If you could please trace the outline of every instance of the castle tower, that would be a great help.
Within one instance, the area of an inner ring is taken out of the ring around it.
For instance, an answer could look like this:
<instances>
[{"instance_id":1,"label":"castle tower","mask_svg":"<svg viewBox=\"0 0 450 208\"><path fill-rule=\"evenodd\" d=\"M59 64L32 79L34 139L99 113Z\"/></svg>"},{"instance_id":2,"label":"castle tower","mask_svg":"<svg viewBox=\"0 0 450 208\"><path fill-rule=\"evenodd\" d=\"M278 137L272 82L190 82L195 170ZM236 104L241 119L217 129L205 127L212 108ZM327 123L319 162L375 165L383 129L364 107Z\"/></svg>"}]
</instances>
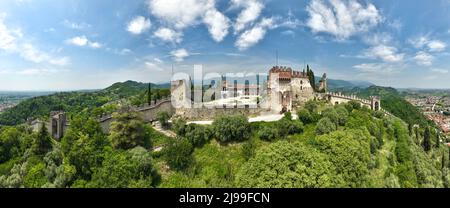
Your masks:
<instances>
[{"instance_id":1,"label":"castle tower","mask_svg":"<svg viewBox=\"0 0 450 208\"><path fill-rule=\"evenodd\" d=\"M319 82L319 87L318 91L321 92L325 93L326 91L327 93L327 75L328 74L324 73L320 81Z\"/></svg>"},{"instance_id":2,"label":"castle tower","mask_svg":"<svg viewBox=\"0 0 450 208\"><path fill-rule=\"evenodd\" d=\"M381 101L379 96L372 96L370 97L371 105L371 109L375 111L379 111L381 108Z\"/></svg>"},{"instance_id":3,"label":"castle tower","mask_svg":"<svg viewBox=\"0 0 450 208\"><path fill-rule=\"evenodd\" d=\"M64 112L51 112L50 128L50 132L53 138L59 140L64 136L66 124L66 116Z\"/></svg>"}]
</instances>

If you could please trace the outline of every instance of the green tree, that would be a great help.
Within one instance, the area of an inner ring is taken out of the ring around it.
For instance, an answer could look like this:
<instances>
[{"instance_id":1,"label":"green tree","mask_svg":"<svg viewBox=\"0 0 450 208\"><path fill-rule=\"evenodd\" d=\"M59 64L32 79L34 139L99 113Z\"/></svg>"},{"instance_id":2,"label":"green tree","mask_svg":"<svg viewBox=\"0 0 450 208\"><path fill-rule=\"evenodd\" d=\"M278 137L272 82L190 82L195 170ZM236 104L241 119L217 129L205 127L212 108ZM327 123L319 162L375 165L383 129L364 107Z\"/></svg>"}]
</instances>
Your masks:
<instances>
[{"instance_id":1,"label":"green tree","mask_svg":"<svg viewBox=\"0 0 450 208\"><path fill-rule=\"evenodd\" d=\"M110 131L111 131L110 139L113 147L116 149L123 149L125 150L140 146L147 148L151 147L149 132L149 127L145 125L143 121L137 114L133 113L129 113L119 114L113 114L114 122L111 123Z\"/></svg>"},{"instance_id":2,"label":"green tree","mask_svg":"<svg viewBox=\"0 0 450 208\"><path fill-rule=\"evenodd\" d=\"M301 109L298 113L298 118L305 124L310 124L314 122L314 119L311 114L307 109Z\"/></svg>"},{"instance_id":3,"label":"green tree","mask_svg":"<svg viewBox=\"0 0 450 208\"><path fill-rule=\"evenodd\" d=\"M213 130L215 133L215 135L219 142L224 143L232 142L237 141L243 141L247 140L250 136L250 126L246 117L241 115L233 116L228 115L224 116L221 116L215 119L213 123Z\"/></svg>"},{"instance_id":4,"label":"green tree","mask_svg":"<svg viewBox=\"0 0 450 208\"><path fill-rule=\"evenodd\" d=\"M152 187L153 179L155 172L154 168L153 168L151 155L148 151L141 147L137 147L127 151L120 150L118 151L113 151L107 154L101 168L97 169L93 175L92 180L88 186L88 187L105 188L147 188Z\"/></svg>"},{"instance_id":5,"label":"green tree","mask_svg":"<svg viewBox=\"0 0 450 208\"><path fill-rule=\"evenodd\" d=\"M186 133L187 123L183 118L176 118L178 119L174 119L172 123L173 123L172 128L174 132L178 135L183 137Z\"/></svg>"},{"instance_id":6,"label":"green tree","mask_svg":"<svg viewBox=\"0 0 450 208\"><path fill-rule=\"evenodd\" d=\"M274 128L273 126L263 126L258 132L258 137L262 140L269 141L273 141L279 138L279 133L278 128Z\"/></svg>"},{"instance_id":7,"label":"green tree","mask_svg":"<svg viewBox=\"0 0 450 208\"><path fill-rule=\"evenodd\" d=\"M255 155L256 147L256 145L254 139L250 139L242 145L242 154L246 161L247 161Z\"/></svg>"},{"instance_id":8,"label":"green tree","mask_svg":"<svg viewBox=\"0 0 450 208\"><path fill-rule=\"evenodd\" d=\"M166 111L160 111L162 112L158 112L156 117L157 119L160 123L163 128L167 129L169 126L169 122L168 122L170 118L170 116L168 112Z\"/></svg>"},{"instance_id":9,"label":"green tree","mask_svg":"<svg viewBox=\"0 0 450 208\"><path fill-rule=\"evenodd\" d=\"M322 112L322 116L330 119L330 121L334 123L336 126L337 127L339 123L339 120L340 118L338 114L334 108L329 108L327 109Z\"/></svg>"},{"instance_id":10,"label":"green tree","mask_svg":"<svg viewBox=\"0 0 450 208\"><path fill-rule=\"evenodd\" d=\"M21 134L17 128L13 127L6 127L0 134L0 164L5 162L11 159L11 158L19 156L21 153L20 144L21 146Z\"/></svg>"},{"instance_id":11,"label":"green tree","mask_svg":"<svg viewBox=\"0 0 450 208\"><path fill-rule=\"evenodd\" d=\"M313 70L310 69L309 65L307 65L307 75L311 84L312 87L315 92L316 90L316 85L315 76Z\"/></svg>"},{"instance_id":12,"label":"green tree","mask_svg":"<svg viewBox=\"0 0 450 208\"><path fill-rule=\"evenodd\" d=\"M435 139L436 137L435 144L435 148L438 149L439 149L441 141L440 140L440 136L439 132L436 132Z\"/></svg>"},{"instance_id":13,"label":"green tree","mask_svg":"<svg viewBox=\"0 0 450 208\"><path fill-rule=\"evenodd\" d=\"M341 105L337 107L336 106L335 110L338 116L338 124L342 126L345 126L346 122L347 124L349 113L345 107Z\"/></svg>"},{"instance_id":14,"label":"green tree","mask_svg":"<svg viewBox=\"0 0 450 208\"><path fill-rule=\"evenodd\" d=\"M303 124L301 121L297 120L289 120L285 118L284 118L278 121L277 122L278 136L285 137L289 135L298 134L303 132L304 128Z\"/></svg>"},{"instance_id":15,"label":"green tree","mask_svg":"<svg viewBox=\"0 0 450 208\"><path fill-rule=\"evenodd\" d=\"M336 177L341 177L344 181L343 187L366 187L369 178L369 171L368 167L370 159L370 151L369 146L370 134L367 132L365 133L359 130L353 130L349 131L337 131L329 134L316 137L315 144L319 150L326 154L330 160L336 167Z\"/></svg>"},{"instance_id":16,"label":"green tree","mask_svg":"<svg viewBox=\"0 0 450 208\"><path fill-rule=\"evenodd\" d=\"M317 110L318 106L317 101L309 100L311 101L307 101L305 104L305 109L306 109L311 113L315 112Z\"/></svg>"},{"instance_id":17,"label":"green tree","mask_svg":"<svg viewBox=\"0 0 450 208\"><path fill-rule=\"evenodd\" d=\"M362 107L360 102L352 100L353 101L349 101L345 106L349 112L353 111L354 110L360 110Z\"/></svg>"},{"instance_id":18,"label":"green tree","mask_svg":"<svg viewBox=\"0 0 450 208\"><path fill-rule=\"evenodd\" d=\"M429 152L431 149L431 135L430 128L428 127L426 127L425 130L423 143L422 146L423 144L423 149L427 152Z\"/></svg>"},{"instance_id":19,"label":"green tree","mask_svg":"<svg viewBox=\"0 0 450 208\"><path fill-rule=\"evenodd\" d=\"M40 188L49 181L47 179L44 171L45 169L45 164L43 163L38 163L38 164L31 168L28 172L24 178L23 185L28 188Z\"/></svg>"},{"instance_id":20,"label":"green tree","mask_svg":"<svg viewBox=\"0 0 450 208\"><path fill-rule=\"evenodd\" d=\"M37 155L43 155L52 149L52 141L48 133L47 129L44 124L40 129L33 143L33 152Z\"/></svg>"},{"instance_id":21,"label":"green tree","mask_svg":"<svg viewBox=\"0 0 450 208\"><path fill-rule=\"evenodd\" d=\"M177 138L170 141L166 147L164 148L163 153L166 161L170 168L174 169L175 170L184 170L190 166L190 164L192 164L194 159L192 155L193 151L193 147L191 143L186 139L181 138Z\"/></svg>"},{"instance_id":22,"label":"green tree","mask_svg":"<svg viewBox=\"0 0 450 208\"><path fill-rule=\"evenodd\" d=\"M186 137L191 143L194 147L201 147L208 142L210 133L207 127L201 125L191 124L186 127L185 139Z\"/></svg>"},{"instance_id":23,"label":"green tree","mask_svg":"<svg viewBox=\"0 0 450 208\"><path fill-rule=\"evenodd\" d=\"M152 103L152 92L151 83L148 84L147 97L147 101L148 105L151 105Z\"/></svg>"},{"instance_id":24,"label":"green tree","mask_svg":"<svg viewBox=\"0 0 450 208\"><path fill-rule=\"evenodd\" d=\"M325 156L307 145L297 142L292 143L285 141L279 141L257 150L256 155L252 158L240 168L236 176L236 183L239 187L258 188L308 188L331 187L335 187L340 183L338 177L335 177L335 172L333 164L327 160Z\"/></svg>"},{"instance_id":25,"label":"green tree","mask_svg":"<svg viewBox=\"0 0 450 208\"><path fill-rule=\"evenodd\" d=\"M327 134L336 130L336 125L327 117L320 119L316 126L316 134L319 135Z\"/></svg>"}]
</instances>

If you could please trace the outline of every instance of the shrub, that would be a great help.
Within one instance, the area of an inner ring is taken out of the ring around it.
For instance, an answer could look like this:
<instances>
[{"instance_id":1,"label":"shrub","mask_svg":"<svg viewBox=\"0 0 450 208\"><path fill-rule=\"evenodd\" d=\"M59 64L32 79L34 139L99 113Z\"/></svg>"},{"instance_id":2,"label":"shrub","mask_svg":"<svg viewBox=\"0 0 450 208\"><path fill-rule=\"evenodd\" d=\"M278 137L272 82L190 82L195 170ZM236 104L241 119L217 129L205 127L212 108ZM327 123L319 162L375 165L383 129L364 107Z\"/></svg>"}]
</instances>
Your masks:
<instances>
[{"instance_id":1,"label":"shrub","mask_svg":"<svg viewBox=\"0 0 450 208\"><path fill-rule=\"evenodd\" d=\"M142 119L134 113L126 113L124 114L114 114L113 116L115 120L111 125L111 133L110 137L113 147L117 149L122 149L127 150L138 146L142 146L148 148L151 146L150 141L150 133L148 128L144 123Z\"/></svg>"},{"instance_id":2,"label":"shrub","mask_svg":"<svg viewBox=\"0 0 450 208\"><path fill-rule=\"evenodd\" d=\"M284 118L277 122L277 126L279 134L282 137L286 137L286 136L295 134L302 133L304 129L303 124L301 121L295 120L288 120Z\"/></svg>"},{"instance_id":3,"label":"shrub","mask_svg":"<svg viewBox=\"0 0 450 208\"><path fill-rule=\"evenodd\" d=\"M252 139L248 140L250 141L245 142L243 146L242 147L242 154L245 159L247 161L254 156L256 147L255 141Z\"/></svg>"},{"instance_id":4,"label":"shrub","mask_svg":"<svg viewBox=\"0 0 450 208\"><path fill-rule=\"evenodd\" d=\"M163 128L168 128L169 126L169 124L168 120L170 119L170 115L165 111L161 111L163 112L158 112L156 118L157 116L157 119L160 123Z\"/></svg>"},{"instance_id":5,"label":"shrub","mask_svg":"<svg viewBox=\"0 0 450 208\"><path fill-rule=\"evenodd\" d=\"M331 121L332 122L336 125L338 125L339 121L339 117L340 118L337 112L334 108L330 108L326 109L326 110L322 112L322 116L325 117L329 118Z\"/></svg>"},{"instance_id":6,"label":"shrub","mask_svg":"<svg viewBox=\"0 0 450 208\"><path fill-rule=\"evenodd\" d=\"M191 143L186 139L180 138L176 138L178 139L172 139L164 149L164 154L166 161L170 168L177 170L183 170L189 167L189 166L193 161L193 157L192 155L193 151L193 147Z\"/></svg>"},{"instance_id":7,"label":"shrub","mask_svg":"<svg viewBox=\"0 0 450 208\"><path fill-rule=\"evenodd\" d=\"M326 118L323 118L317 123L316 128L316 134L319 135L327 134L332 132L336 130L336 126L328 117L324 117Z\"/></svg>"},{"instance_id":8,"label":"shrub","mask_svg":"<svg viewBox=\"0 0 450 208\"><path fill-rule=\"evenodd\" d=\"M213 125L213 130L215 133L216 138L219 142L223 143L239 141L243 141L247 140L250 136L251 130L249 123L246 117L240 115L236 116L221 116L214 120Z\"/></svg>"},{"instance_id":9,"label":"shrub","mask_svg":"<svg viewBox=\"0 0 450 208\"><path fill-rule=\"evenodd\" d=\"M261 140L270 141L272 141L278 138L279 137L279 133L277 128L272 127L268 126L265 126L258 131L258 135Z\"/></svg>"},{"instance_id":10,"label":"shrub","mask_svg":"<svg viewBox=\"0 0 450 208\"><path fill-rule=\"evenodd\" d=\"M299 120L303 122L305 124L309 124L314 122L314 119L311 114L307 109L303 109L298 112L298 116Z\"/></svg>"},{"instance_id":11,"label":"shrub","mask_svg":"<svg viewBox=\"0 0 450 208\"><path fill-rule=\"evenodd\" d=\"M348 119L349 113L346 108L342 106L339 106L335 109L338 116L338 124L342 126L346 126L345 125Z\"/></svg>"},{"instance_id":12,"label":"shrub","mask_svg":"<svg viewBox=\"0 0 450 208\"><path fill-rule=\"evenodd\" d=\"M181 118L177 118L179 119L174 119L172 123L173 123L173 124L172 128L175 133L180 136L184 136L186 132L187 123L186 120L185 120Z\"/></svg>"},{"instance_id":13,"label":"shrub","mask_svg":"<svg viewBox=\"0 0 450 208\"><path fill-rule=\"evenodd\" d=\"M194 147L200 147L204 145L209 139L209 129L204 126L193 124L191 124L186 127L186 131L185 136L190 142Z\"/></svg>"}]
</instances>

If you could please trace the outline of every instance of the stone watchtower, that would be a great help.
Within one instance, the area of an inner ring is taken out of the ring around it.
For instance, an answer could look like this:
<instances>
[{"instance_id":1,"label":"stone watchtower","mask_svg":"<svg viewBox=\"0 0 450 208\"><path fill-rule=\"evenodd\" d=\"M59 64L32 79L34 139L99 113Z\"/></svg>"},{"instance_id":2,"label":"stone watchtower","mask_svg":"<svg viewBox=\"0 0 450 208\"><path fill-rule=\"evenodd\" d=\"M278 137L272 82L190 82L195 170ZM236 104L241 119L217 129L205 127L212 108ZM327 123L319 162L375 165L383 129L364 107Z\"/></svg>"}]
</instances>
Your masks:
<instances>
[{"instance_id":1,"label":"stone watchtower","mask_svg":"<svg viewBox=\"0 0 450 208\"><path fill-rule=\"evenodd\" d=\"M327 75L328 74L324 73L320 81L319 82L319 86L318 91L323 93L327 92Z\"/></svg>"},{"instance_id":2,"label":"stone watchtower","mask_svg":"<svg viewBox=\"0 0 450 208\"><path fill-rule=\"evenodd\" d=\"M53 138L57 140L60 140L64 135L65 130L67 121L65 113L60 111L54 111L56 112L51 112L50 117L50 133Z\"/></svg>"},{"instance_id":3,"label":"stone watchtower","mask_svg":"<svg viewBox=\"0 0 450 208\"><path fill-rule=\"evenodd\" d=\"M370 99L371 105L371 109L375 111L377 111L381 110L381 101L379 96L371 96Z\"/></svg>"}]
</instances>

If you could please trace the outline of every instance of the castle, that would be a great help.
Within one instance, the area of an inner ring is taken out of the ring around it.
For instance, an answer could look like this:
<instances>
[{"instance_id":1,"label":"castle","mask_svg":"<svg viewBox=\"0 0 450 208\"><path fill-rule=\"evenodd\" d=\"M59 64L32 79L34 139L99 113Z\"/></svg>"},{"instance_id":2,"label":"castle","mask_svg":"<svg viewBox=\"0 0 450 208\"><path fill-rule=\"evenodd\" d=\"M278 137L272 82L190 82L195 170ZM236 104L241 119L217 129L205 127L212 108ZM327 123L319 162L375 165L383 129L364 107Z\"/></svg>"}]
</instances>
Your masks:
<instances>
[{"instance_id":1,"label":"castle","mask_svg":"<svg viewBox=\"0 0 450 208\"><path fill-rule=\"evenodd\" d=\"M276 66L269 70L268 87L268 98L270 109L274 111L283 112L292 111L294 106L295 107L305 103L309 100L314 99L315 92L313 86L314 84L310 82L309 78L305 72L295 71L290 68L284 67L280 67Z\"/></svg>"},{"instance_id":2,"label":"castle","mask_svg":"<svg viewBox=\"0 0 450 208\"><path fill-rule=\"evenodd\" d=\"M199 99L194 99L194 92L191 91L190 81L180 80L172 81L171 91L172 95L172 104L175 108L175 115L189 119L213 119L216 115L224 114L237 113L247 115L252 115L264 113L282 113L296 110L310 100L324 100L334 105L344 103L351 101L355 101L374 110L381 110L380 98L375 96L367 100L361 99L355 96L346 96L340 93L328 93L327 75L324 73L316 86L314 75L308 68L308 72L302 71L296 71L289 67L279 66L274 66L269 71L267 79L264 83L260 83L259 76L256 84L250 84L248 80L245 80L245 84L238 84L237 81L231 82L223 77L219 86L215 86L218 90L212 90L218 95L214 96L215 99L204 102L203 98ZM203 96L203 91L196 91Z\"/></svg>"},{"instance_id":3,"label":"castle","mask_svg":"<svg viewBox=\"0 0 450 208\"><path fill-rule=\"evenodd\" d=\"M361 99L355 96L350 96L337 93L327 92L327 75L324 73L317 86L311 80L313 73L302 71L296 71L291 68L286 67L274 66L269 71L266 81L260 82L259 75L256 79L256 84L245 80L245 84L238 84L237 79L231 82L223 77L221 79L211 92L205 93L203 87L197 90L190 86L191 80L176 80L171 82L171 99L164 99L151 105L128 109L127 111L132 111L137 113L146 122L150 123L156 120L157 113L164 111L172 115L185 118L191 120L203 119L208 120L214 120L217 116L229 114L239 114L248 116L252 116L266 114L278 114L295 110L311 100L322 100L334 105L345 103L351 101L355 101L373 110L386 112L381 108L380 98L376 96L370 97L370 100ZM43 125L47 128L53 138L60 140L70 124L69 123L63 111L51 112L49 121L28 121L34 131L38 131ZM109 133L109 128L114 119L111 115L106 115L98 119L104 133ZM194 94L201 94L200 99L195 97Z\"/></svg>"}]
</instances>

